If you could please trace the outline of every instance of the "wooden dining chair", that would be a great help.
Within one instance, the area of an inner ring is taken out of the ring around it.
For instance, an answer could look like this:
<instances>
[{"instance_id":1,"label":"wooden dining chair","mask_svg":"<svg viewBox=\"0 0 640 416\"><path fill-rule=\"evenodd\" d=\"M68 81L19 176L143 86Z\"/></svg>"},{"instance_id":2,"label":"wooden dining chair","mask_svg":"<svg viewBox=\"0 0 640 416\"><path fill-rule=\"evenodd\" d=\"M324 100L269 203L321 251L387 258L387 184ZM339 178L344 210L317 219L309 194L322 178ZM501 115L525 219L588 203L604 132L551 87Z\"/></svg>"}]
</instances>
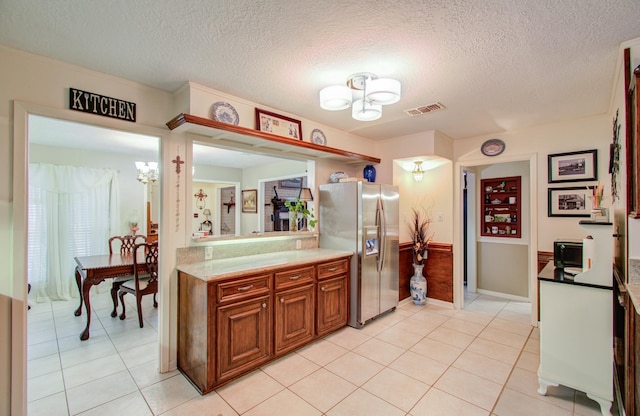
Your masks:
<instances>
[{"instance_id":1,"label":"wooden dining chair","mask_svg":"<svg viewBox=\"0 0 640 416\"><path fill-rule=\"evenodd\" d=\"M120 303L122 304L122 312L119 319L126 320L125 303L123 298L125 294L130 293L136 297L136 301L140 328L143 328L142 310L141 303L142 297L149 294L153 294L153 306L157 309L157 305L156 295L158 291L158 242L137 244L134 247L134 279L122 283L119 290ZM144 263L140 262L140 256L144 256Z\"/></svg>"},{"instance_id":2,"label":"wooden dining chair","mask_svg":"<svg viewBox=\"0 0 640 416\"><path fill-rule=\"evenodd\" d=\"M109 251L110 255L114 254L114 251L117 252L119 244L119 251L121 255L129 254L133 255L134 248L136 244L142 243L146 243L146 237L143 235L126 235L124 236L116 236L112 237L108 240L109 244ZM112 282L111 295L113 302L113 310L110 317L116 317L117 313L118 299L117 300L118 291L122 283L132 279L134 275L127 275L114 278Z\"/></svg>"}]
</instances>

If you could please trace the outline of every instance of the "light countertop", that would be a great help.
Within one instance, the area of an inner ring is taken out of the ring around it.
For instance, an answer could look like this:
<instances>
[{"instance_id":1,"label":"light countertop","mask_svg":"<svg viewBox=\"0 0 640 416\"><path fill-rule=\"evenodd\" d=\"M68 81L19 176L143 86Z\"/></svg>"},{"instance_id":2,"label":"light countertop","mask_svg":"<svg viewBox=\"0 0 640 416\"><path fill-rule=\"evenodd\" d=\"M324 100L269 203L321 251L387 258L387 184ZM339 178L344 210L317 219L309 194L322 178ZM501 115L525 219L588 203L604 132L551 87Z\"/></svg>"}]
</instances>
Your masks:
<instances>
[{"instance_id":1,"label":"light countertop","mask_svg":"<svg viewBox=\"0 0 640 416\"><path fill-rule=\"evenodd\" d=\"M248 273L258 273L269 272L284 267L293 267L314 262L318 262L329 261L351 256L354 253L347 251L317 248L317 249L296 250L238 257L218 260L211 260L200 262L180 265L176 266L178 270L205 281L210 281L225 278L245 276Z\"/></svg>"},{"instance_id":2,"label":"light countertop","mask_svg":"<svg viewBox=\"0 0 640 416\"><path fill-rule=\"evenodd\" d=\"M628 283L625 285L630 298L635 308L636 312L636 313L640 314L640 284L634 283Z\"/></svg>"}]
</instances>

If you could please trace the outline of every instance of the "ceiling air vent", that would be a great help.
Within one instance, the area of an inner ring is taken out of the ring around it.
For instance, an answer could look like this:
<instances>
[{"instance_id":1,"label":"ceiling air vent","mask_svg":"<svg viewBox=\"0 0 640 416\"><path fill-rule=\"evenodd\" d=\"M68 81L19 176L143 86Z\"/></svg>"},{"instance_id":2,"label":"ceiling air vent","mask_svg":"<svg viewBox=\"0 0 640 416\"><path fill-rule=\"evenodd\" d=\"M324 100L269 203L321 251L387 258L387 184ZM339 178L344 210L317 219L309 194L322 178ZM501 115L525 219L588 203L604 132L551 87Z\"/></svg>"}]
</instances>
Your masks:
<instances>
[{"instance_id":1,"label":"ceiling air vent","mask_svg":"<svg viewBox=\"0 0 640 416\"><path fill-rule=\"evenodd\" d=\"M445 109L446 107L442 104L438 102L430 104L410 109L404 110L405 113L411 116L415 116L419 115L433 112Z\"/></svg>"}]
</instances>

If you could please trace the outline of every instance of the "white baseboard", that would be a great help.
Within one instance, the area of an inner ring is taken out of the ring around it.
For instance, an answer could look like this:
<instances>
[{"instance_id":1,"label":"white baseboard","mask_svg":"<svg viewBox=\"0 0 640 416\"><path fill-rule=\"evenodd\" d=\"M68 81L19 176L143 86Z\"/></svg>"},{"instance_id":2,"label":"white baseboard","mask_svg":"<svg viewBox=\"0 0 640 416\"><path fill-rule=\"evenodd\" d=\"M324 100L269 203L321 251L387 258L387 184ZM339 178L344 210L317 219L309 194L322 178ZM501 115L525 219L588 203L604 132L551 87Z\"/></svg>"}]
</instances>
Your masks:
<instances>
[{"instance_id":1,"label":"white baseboard","mask_svg":"<svg viewBox=\"0 0 640 416\"><path fill-rule=\"evenodd\" d=\"M477 289L477 293L511 300L523 302L530 302L530 298L524 297L508 294L481 289Z\"/></svg>"},{"instance_id":2,"label":"white baseboard","mask_svg":"<svg viewBox=\"0 0 640 416\"><path fill-rule=\"evenodd\" d=\"M455 309L454 304L450 302L447 302L440 300L427 297L427 305L433 305L440 306L451 309ZM411 297L408 297L398 302L398 307L401 307L407 304L412 303L412 301Z\"/></svg>"}]
</instances>

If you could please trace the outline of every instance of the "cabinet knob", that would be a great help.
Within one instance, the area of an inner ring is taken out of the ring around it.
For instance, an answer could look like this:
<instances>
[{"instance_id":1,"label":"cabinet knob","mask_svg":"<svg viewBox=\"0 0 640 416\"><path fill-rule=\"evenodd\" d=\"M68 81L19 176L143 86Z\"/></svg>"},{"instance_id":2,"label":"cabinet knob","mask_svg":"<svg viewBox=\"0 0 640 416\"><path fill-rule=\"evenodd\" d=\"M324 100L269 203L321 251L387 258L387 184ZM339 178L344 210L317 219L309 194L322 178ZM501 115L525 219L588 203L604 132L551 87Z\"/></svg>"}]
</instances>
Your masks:
<instances>
[{"instance_id":1,"label":"cabinet knob","mask_svg":"<svg viewBox=\"0 0 640 416\"><path fill-rule=\"evenodd\" d=\"M266 308L267 306L266 302L265 304L264 302L262 305L263 308Z\"/></svg>"},{"instance_id":2,"label":"cabinet knob","mask_svg":"<svg viewBox=\"0 0 640 416\"><path fill-rule=\"evenodd\" d=\"M284 299L282 298L280 298L280 303L284 303Z\"/></svg>"},{"instance_id":3,"label":"cabinet knob","mask_svg":"<svg viewBox=\"0 0 640 416\"><path fill-rule=\"evenodd\" d=\"M321 288L321 291L326 291L325 287L323 285Z\"/></svg>"}]
</instances>

